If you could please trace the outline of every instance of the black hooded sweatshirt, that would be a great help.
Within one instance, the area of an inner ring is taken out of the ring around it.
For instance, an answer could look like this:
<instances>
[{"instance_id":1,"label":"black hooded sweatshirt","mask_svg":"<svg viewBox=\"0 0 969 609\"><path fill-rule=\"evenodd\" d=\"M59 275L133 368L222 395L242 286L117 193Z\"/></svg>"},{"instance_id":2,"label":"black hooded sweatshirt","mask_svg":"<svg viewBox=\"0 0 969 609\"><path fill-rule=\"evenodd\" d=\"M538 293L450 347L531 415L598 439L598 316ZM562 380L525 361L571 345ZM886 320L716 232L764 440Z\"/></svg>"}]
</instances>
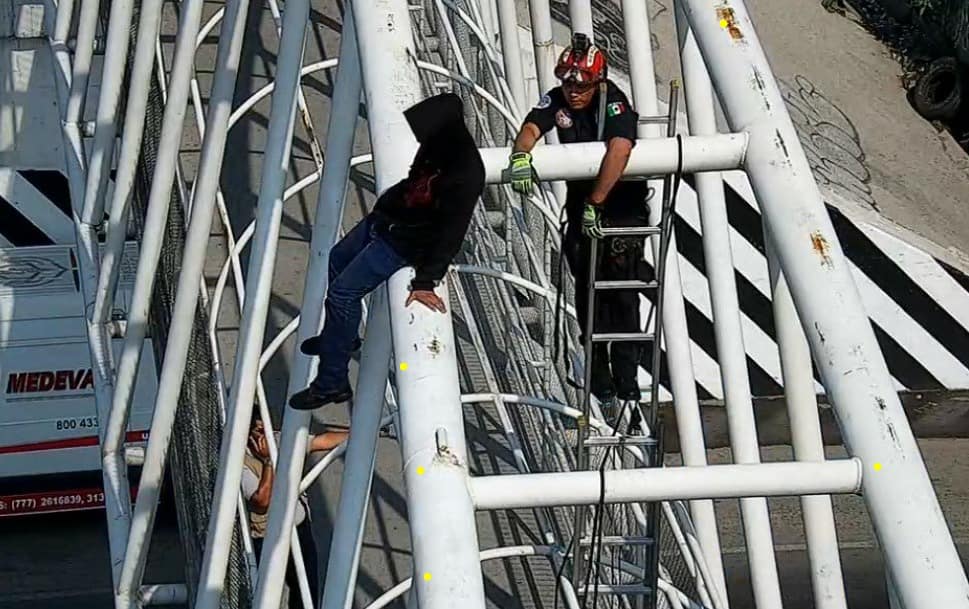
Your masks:
<instances>
[{"instance_id":1,"label":"black hooded sweatshirt","mask_svg":"<svg viewBox=\"0 0 969 609\"><path fill-rule=\"evenodd\" d=\"M474 207L484 188L485 169L475 142L464 122L462 101L456 94L446 93L426 99L405 111L405 117L420 146L406 178L388 189L377 200L373 213L377 220L377 230L408 263L415 267L416 274L411 284L412 289L431 290L443 276L464 240Z\"/></svg>"}]
</instances>

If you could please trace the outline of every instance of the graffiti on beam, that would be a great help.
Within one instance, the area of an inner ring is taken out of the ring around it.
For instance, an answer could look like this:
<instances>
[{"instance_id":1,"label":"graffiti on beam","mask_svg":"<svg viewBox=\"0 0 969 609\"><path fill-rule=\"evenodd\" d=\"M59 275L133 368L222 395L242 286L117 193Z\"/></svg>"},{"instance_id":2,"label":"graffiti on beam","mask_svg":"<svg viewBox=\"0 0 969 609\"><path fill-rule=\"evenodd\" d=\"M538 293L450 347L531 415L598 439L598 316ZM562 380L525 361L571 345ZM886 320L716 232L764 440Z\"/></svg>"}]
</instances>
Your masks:
<instances>
[{"instance_id":1,"label":"graffiti on beam","mask_svg":"<svg viewBox=\"0 0 969 609\"><path fill-rule=\"evenodd\" d=\"M849 200L867 205L877 211L878 207L870 186L871 177L858 131L845 113L819 91L811 81L802 75L796 75L792 83L778 78L779 85L800 138L804 150L819 186L826 187Z\"/></svg>"},{"instance_id":2,"label":"graffiti on beam","mask_svg":"<svg viewBox=\"0 0 969 609\"><path fill-rule=\"evenodd\" d=\"M595 40L596 44L607 51L610 62L612 68L628 73L628 62L623 23L621 10L618 5L610 0L592 0L593 23L595 30ZM553 19L568 26L570 22L567 0L551 0L550 6ZM651 0L648 7L649 21L654 22L656 17L668 11L667 6L657 0ZM660 47L655 33L651 33L651 44L653 51L657 51Z\"/></svg>"}]
</instances>

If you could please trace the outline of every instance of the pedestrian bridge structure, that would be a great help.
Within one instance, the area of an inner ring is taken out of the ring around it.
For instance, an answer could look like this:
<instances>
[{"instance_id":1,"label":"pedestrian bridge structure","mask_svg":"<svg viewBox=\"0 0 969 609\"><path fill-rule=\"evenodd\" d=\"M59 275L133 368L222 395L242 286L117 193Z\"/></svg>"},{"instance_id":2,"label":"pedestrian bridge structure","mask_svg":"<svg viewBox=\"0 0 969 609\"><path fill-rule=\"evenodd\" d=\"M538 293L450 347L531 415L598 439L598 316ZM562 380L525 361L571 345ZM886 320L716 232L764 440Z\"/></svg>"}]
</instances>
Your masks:
<instances>
[{"instance_id":1,"label":"pedestrian bridge structure","mask_svg":"<svg viewBox=\"0 0 969 609\"><path fill-rule=\"evenodd\" d=\"M367 607L476 608L513 605L492 598L482 572L491 561L513 564L530 583L513 606L727 608L728 598L713 499L739 498L752 587L757 609L783 607L766 497L800 496L816 608L847 608L830 495L861 494L883 553L892 606L910 609L969 609L969 586L899 396L924 372L948 387L969 376L965 355L924 357L937 346L958 351L964 326L938 331L945 315L926 323L932 343L898 325L886 286L872 285L840 238L862 231L824 205L834 195L812 172L814 152L802 144L785 90L775 78L743 1L675 1L681 81L656 84L646 1L622 0L617 62L628 68L622 82L643 117L675 116L671 132L645 119L625 176L652 180L658 200L675 201L676 223L659 316L651 299L642 299L643 328L662 329L662 366L654 385L651 360L642 362L644 403L658 390L663 422L648 429L640 418L610 419L594 400L587 410L570 379L582 378L571 284L558 267L561 181L596 176L603 144L559 145L551 137L533 153L543 184L529 197L518 197L502 182L511 138L538 92L554 87L553 13L565 4L531 0L524 11L511 0L345 0L339 56L304 63L310 0L269 1L279 42L272 84L243 101L235 96L250 2L228 0L214 11L201 0L179 2L177 34L162 53L158 35L166 17L161 0L61 0L47 15L80 282L85 299L100 429L116 608L185 600L197 609L279 606L288 555L302 566L293 525L296 496L341 457L345 461L319 606L328 609L351 607L354 596L378 439L389 432L399 442L412 572ZM286 409L272 453L277 472L263 553L254 557L239 485L253 409L272 425L262 371L277 357L289 358L287 396L307 385L316 363L294 348L321 328L328 250L343 231L348 184L367 183L378 193L404 176L417 146L401 111L444 89L461 93L490 182L459 258L439 292L449 305L446 315L404 305L411 269L401 271L369 298L348 443L303 472L309 414ZM224 169L233 125L265 99L271 105L257 199L250 221L230 222ZM173 478L188 566L188 582L143 582L154 516L167 468ZM160 381L135 500L130 499L125 433L145 335L153 338ZM784 399L795 459L785 463L761 463L754 402L762 385ZM317 189L306 268L279 256L283 203L310 187ZM700 403L721 400L733 464L708 465ZM282 276L302 276L302 307L278 331L267 332L273 283ZM333 76L328 125L314 125L300 79L323 73ZM518 518L532 534L511 544L490 545L476 513ZM492 469L472 472L467 431L472 418L493 425ZM139 256L130 302L113 303L122 257L133 225ZM831 405L848 457L825 459L818 400ZM569 1L571 29L601 37L589 0ZM312 169L293 175L295 129L309 132ZM562 326L572 345L566 358L555 359L556 293L566 292ZM195 73L197 47L218 31L214 73ZM189 181L179 153L190 130L200 151ZM228 349L217 329L226 307L239 317ZM682 460L676 467L644 456L673 442ZM592 470L578 471L577 450L589 450ZM649 238L648 263L660 255L660 238ZM576 535L576 508L587 521L588 536ZM126 348L115 358L108 344L123 334ZM304 603L315 576L301 571ZM860 236L886 250L884 237ZM660 223L662 207L655 204L650 222ZM216 281L203 281L214 259Z\"/></svg>"}]
</instances>

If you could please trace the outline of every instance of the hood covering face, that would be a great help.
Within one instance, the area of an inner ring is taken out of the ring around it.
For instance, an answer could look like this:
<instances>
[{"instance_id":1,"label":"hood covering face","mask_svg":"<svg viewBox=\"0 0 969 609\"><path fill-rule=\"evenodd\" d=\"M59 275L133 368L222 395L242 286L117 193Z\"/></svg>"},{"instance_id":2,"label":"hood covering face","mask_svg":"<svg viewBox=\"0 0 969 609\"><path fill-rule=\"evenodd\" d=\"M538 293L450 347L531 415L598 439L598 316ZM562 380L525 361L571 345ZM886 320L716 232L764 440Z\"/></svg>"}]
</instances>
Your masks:
<instances>
[{"instance_id":1,"label":"hood covering face","mask_svg":"<svg viewBox=\"0 0 969 609\"><path fill-rule=\"evenodd\" d=\"M440 165L448 165L450 160L462 157L468 145L475 147L474 141L464 122L463 113L463 103L458 95L451 93L444 93L426 99L405 110L404 115L420 146L416 158Z\"/></svg>"}]
</instances>

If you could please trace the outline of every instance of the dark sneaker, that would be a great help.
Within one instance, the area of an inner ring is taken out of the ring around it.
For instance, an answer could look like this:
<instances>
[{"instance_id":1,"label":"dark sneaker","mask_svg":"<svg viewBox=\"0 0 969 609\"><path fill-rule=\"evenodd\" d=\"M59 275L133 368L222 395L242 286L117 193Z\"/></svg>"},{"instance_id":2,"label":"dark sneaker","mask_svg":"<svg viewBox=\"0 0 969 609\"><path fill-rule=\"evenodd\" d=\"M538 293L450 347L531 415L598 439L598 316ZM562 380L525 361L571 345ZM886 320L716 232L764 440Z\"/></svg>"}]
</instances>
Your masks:
<instances>
[{"instance_id":1,"label":"dark sneaker","mask_svg":"<svg viewBox=\"0 0 969 609\"><path fill-rule=\"evenodd\" d=\"M303 341L300 345L300 352L306 355L319 356L321 352L321 343L320 336L318 335ZM362 340L358 337L354 339L351 348L351 355L357 354L362 349Z\"/></svg>"},{"instance_id":2,"label":"dark sneaker","mask_svg":"<svg viewBox=\"0 0 969 609\"><path fill-rule=\"evenodd\" d=\"M352 389L348 386L328 391L321 391L311 384L309 387L295 394L290 398L289 403L290 407L299 410L313 410L329 404L346 402L352 398Z\"/></svg>"}]
</instances>

